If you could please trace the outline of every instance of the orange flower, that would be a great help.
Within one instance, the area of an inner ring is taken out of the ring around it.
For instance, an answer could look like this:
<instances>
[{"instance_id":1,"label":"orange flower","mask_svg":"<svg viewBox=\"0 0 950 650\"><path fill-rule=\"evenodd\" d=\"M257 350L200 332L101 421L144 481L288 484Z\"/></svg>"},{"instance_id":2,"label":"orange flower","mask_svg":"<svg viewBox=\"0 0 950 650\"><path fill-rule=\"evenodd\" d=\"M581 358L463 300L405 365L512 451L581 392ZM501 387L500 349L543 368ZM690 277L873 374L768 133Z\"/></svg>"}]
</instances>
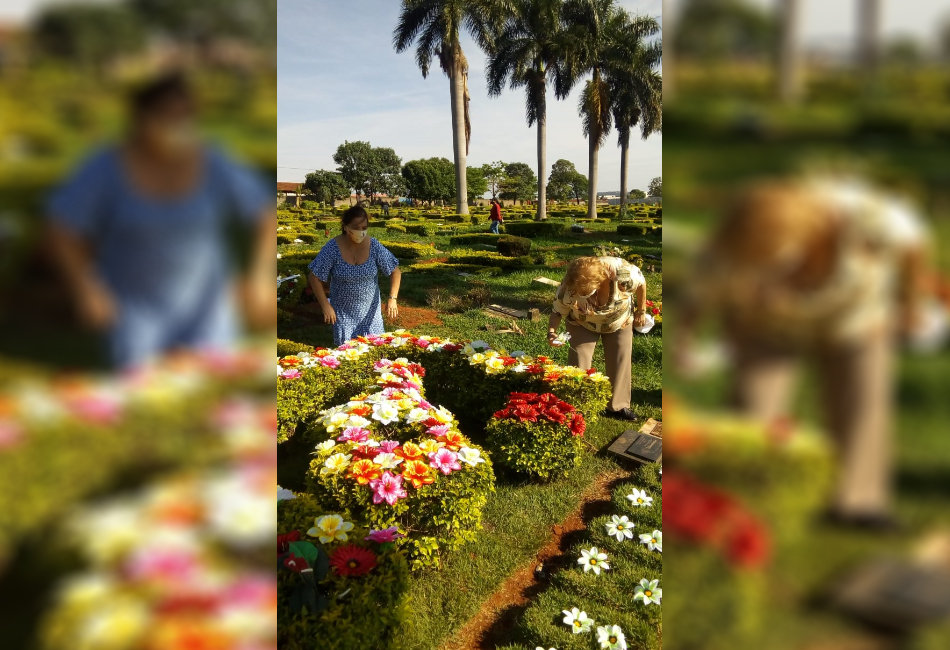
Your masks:
<instances>
[{"instance_id":1,"label":"orange flower","mask_svg":"<svg viewBox=\"0 0 950 650\"><path fill-rule=\"evenodd\" d=\"M449 430L443 435L437 436L437 440L444 442L447 448L453 451L456 451L466 444L466 441L462 434L457 431Z\"/></svg>"},{"instance_id":2,"label":"orange flower","mask_svg":"<svg viewBox=\"0 0 950 650\"><path fill-rule=\"evenodd\" d=\"M290 356L279 359L279 364L283 367L291 367L299 365L301 362L301 358L294 356Z\"/></svg>"},{"instance_id":3,"label":"orange flower","mask_svg":"<svg viewBox=\"0 0 950 650\"><path fill-rule=\"evenodd\" d=\"M410 442L406 442L401 448L396 450L395 454L399 457L403 458L406 462L416 461L424 457L424 452L417 444Z\"/></svg>"},{"instance_id":4,"label":"orange flower","mask_svg":"<svg viewBox=\"0 0 950 650\"><path fill-rule=\"evenodd\" d=\"M544 381L549 382L554 382L559 380L563 376L560 372L554 371L547 371L544 376Z\"/></svg>"},{"instance_id":5,"label":"orange flower","mask_svg":"<svg viewBox=\"0 0 950 650\"><path fill-rule=\"evenodd\" d=\"M420 488L424 485L434 483L435 479L430 472L430 467L421 461L415 460L410 460L405 463L402 475L405 480L410 481L415 488Z\"/></svg>"},{"instance_id":6,"label":"orange flower","mask_svg":"<svg viewBox=\"0 0 950 650\"><path fill-rule=\"evenodd\" d=\"M372 408L367 405L362 405L353 408L349 411L351 415L357 415L361 417L364 417L372 413Z\"/></svg>"},{"instance_id":7,"label":"orange flower","mask_svg":"<svg viewBox=\"0 0 950 650\"><path fill-rule=\"evenodd\" d=\"M361 485L366 485L372 480L381 477L381 468L372 461L367 459L362 459L352 463L348 469L347 478L354 479Z\"/></svg>"}]
</instances>

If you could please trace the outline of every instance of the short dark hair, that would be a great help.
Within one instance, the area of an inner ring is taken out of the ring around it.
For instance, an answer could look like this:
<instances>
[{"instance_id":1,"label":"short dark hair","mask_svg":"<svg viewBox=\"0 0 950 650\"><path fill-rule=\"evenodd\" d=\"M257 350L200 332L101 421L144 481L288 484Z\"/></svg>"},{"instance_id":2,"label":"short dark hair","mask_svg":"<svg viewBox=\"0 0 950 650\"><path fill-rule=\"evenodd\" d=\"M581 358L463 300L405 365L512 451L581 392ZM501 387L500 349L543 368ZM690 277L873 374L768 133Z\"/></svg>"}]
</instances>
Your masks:
<instances>
[{"instance_id":1,"label":"short dark hair","mask_svg":"<svg viewBox=\"0 0 950 650\"><path fill-rule=\"evenodd\" d=\"M138 118L148 113L169 100L182 99L190 102L194 100L194 95L191 87L184 73L177 71L172 71L151 79L134 89L129 95L129 107L133 117Z\"/></svg>"},{"instance_id":2,"label":"short dark hair","mask_svg":"<svg viewBox=\"0 0 950 650\"><path fill-rule=\"evenodd\" d=\"M369 215L365 209L365 208L360 205L356 205L347 209L343 214L341 220L341 230L345 233L345 228L352 223L365 218L369 224Z\"/></svg>"}]
</instances>

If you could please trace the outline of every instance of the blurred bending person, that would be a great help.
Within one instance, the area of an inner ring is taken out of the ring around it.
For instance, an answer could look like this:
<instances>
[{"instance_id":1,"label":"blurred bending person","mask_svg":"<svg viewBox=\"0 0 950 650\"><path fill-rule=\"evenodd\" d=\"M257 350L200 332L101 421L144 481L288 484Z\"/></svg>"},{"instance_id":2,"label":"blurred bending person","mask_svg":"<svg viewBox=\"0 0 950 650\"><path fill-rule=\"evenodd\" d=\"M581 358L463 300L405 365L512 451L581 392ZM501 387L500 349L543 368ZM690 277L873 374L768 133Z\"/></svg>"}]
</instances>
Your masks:
<instances>
[{"instance_id":1,"label":"blurred bending person","mask_svg":"<svg viewBox=\"0 0 950 650\"><path fill-rule=\"evenodd\" d=\"M920 317L927 243L924 227L908 204L851 177L762 182L745 190L730 207L700 259L684 314L684 337L673 347L681 365L695 321L701 311L714 309L734 362L732 389L734 405L747 414L768 422L787 417L801 359L813 361L827 428L837 448L839 462L837 482L829 515L837 523L873 529L892 527L892 423L894 355L898 337L913 332Z\"/></svg>"},{"instance_id":2,"label":"blurred bending person","mask_svg":"<svg viewBox=\"0 0 950 650\"><path fill-rule=\"evenodd\" d=\"M196 124L196 101L183 75L173 72L144 84L131 95L129 128L122 141L93 153L52 196L47 204L52 252L62 270L84 323L106 333L114 367L136 366L164 353L181 348L223 348L231 345L239 334L238 303L228 230L232 220L257 231L250 270L239 286L246 311L258 326L276 322L275 270L276 260L276 214L272 198L259 176L199 139Z\"/></svg>"}]
</instances>

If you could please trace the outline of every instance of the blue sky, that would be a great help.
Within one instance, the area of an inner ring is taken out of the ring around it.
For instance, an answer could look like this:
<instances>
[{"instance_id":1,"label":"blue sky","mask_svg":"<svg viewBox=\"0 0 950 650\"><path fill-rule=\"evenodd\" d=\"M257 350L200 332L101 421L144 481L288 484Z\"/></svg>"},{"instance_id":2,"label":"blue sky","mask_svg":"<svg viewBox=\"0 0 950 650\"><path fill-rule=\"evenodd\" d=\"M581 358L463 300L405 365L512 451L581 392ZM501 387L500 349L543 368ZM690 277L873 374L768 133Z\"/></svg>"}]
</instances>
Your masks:
<instances>
[{"instance_id":1,"label":"blue sky","mask_svg":"<svg viewBox=\"0 0 950 650\"><path fill-rule=\"evenodd\" d=\"M340 3L309 0L280 0L278 20L278 176L281 181L301 181L309 170L336 168L331 155L344 140L365 140L376 146L392 147L403 160L441 156L452 160L449 82L437 65L424 80L416 64L413 50L398 55L392 47L392 31L397 21L400 4L397 0L352 0ZM524 162L536 168L536 129L526 126L523 91L505 91L501 97L490 99L486 91L484 55L466 35L463 45L470 67L472 137L468 162L471 167L498 160ZM572 161L582 173L587 173L587 145L577 113L578 87L566 101L549 102L547 141L548 170L559 157ZM662 174L662 136L654 135L645 142L637 138L630 148L628 187L645 189L650 179ZM620 155L614 132L600 154L598 190L619 190ZM662 0L621 0L617 3L633 12L660 17Z\"/></svg>"}]
</instances>

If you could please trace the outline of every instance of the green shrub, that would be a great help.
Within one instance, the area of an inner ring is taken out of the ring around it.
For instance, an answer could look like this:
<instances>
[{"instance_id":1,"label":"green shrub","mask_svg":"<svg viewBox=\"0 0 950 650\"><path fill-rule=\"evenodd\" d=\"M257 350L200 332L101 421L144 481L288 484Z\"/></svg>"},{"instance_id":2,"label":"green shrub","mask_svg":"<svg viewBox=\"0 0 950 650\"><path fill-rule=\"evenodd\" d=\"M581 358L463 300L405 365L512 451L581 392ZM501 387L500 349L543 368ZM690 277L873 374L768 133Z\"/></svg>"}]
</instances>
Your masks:
<instances>
[{"instance_id":1,"label":"green shrub","mask_svg":"<svg viewBox=\"0 0 950 650\"><path fill-rule=\"evenodd\" d=\"M311 233L300 233L296 236L305 243L312 244L325 240L325 237L322 235L318 235Z\"/></svg>"},{"instance_id":2,"label":"green shrub","mask_svg":"<svg viewBox=\"0 0 950 650\"><path fill-rule=\"evenodd\" d=\"M487 224L489 220L489 214L473 214L475 213L469 215L469 222L473 225L480 225Z\"/></svg>"},{"instance_id":3,"label":"green shrub","mask_svg":"<svg viewBox=\"0 0 950 650\"><path fill-rule=\"evenodd\" d=\"M564 235L567 231L568 225L564 222L547 221L528 221L506 224L506 233L517 236L522 237L534 238L539 237L556 237Z\"/></svg>"},{"instance_id":4,"label":"green shrub","mask_svg":"<svg viewBox=\"0 0 950 650\"><path fill-rule=\"evenodd\" d=\"M488 267L471 264L453 264L440 262L424 261L407 266L402 272L434 273L443 273L447 272L456 273L467 273L482 276L494 276L503 272L503 269L499 267Z\"/></svg>"},{"instance_id":5,"label":"green shrub","mask_svg":"<svg viewBox=\"0 0 950 650\"><path fill-rule=\"evenodd\" d=\"M436 254L436 250L432 246L425 244L419 244L408 242L379 242L393 253L400 261L404 259L414 259L424 257L430 257Z\"/></svg>"},{"instance_id":6,"label":"green shrub","mask_svg":"<svg viewBox=\"0 0 950 650\"><path fill-rule=\"evenodd\" d=\"M437 229L432 224L422 223L417 223L411 224L407 223L405 226L405 230L407 233L419 235L425 237L431 237L435 235Z\"/></svg>"},{"instance_id":7,"label":"green shrub","mask_svg":"<svg viewBox=\"0 0 950 650\"><path fill-rule=\"evenodd\" d=\"M516 472L545 479L565 474L577 464L584 449L582 436L586 426L582 414L575 411L573 406L560 400L551 393L541 395L535 394L514 393L510 397L507 406L492 417L486 428L486 446L495 462Z\"/></svg>"},{"instance_id":8,"label":"green shrub","mask_svg":"<svg viewBox=\"0 0 950 650\"><path fill-rule=\"evenodd\" d=\"M329 555L345 544L369 550L376 556L376 567L366 574L358 576L341 576L331 569L317 585L326 596L326 607L318 612L296 613L291 606L291 593L302 581L300 576L282 567L278 572L278 646L290 650L358 650L377 646L382 639L388 639L386 646L400 650L398 630L410 620L411 610L408 598L409 570L405 551L397 549L393 544L380 544L363 540L370 530L358 523L349 534L346 542L333 542L322 546L316 538L308 538L307 531L314 526L316 518L326 514L338 514L327 509L310 495L298 494L294 499L278 501L277 531L282 535L294 531Z\"/></svg>"},{"instance_id":9,"label":"green shrub","mask_svg":"<svg viewBox=\"0 0 950 650\"><path fill-rule=\"evenodd\" d=\"M277 338L277 356L282 357L296 354L302 352L312 353L314 350L313 346L292 341L285 339Z\"/></svg>"},{"instance_id":10,"label":"green shrub","mask_svg":"<svg viewBox=\"0 0 950 650\"><path fill-rule=\"evenodd\" d=\"M390 233L397 234L406 234L407 231L405 225L388 222L386 225L386 231Z\"/></svg>"},{"instance_id":11,"label":"green shrub","mask_svg":"<svg viewBox=\"0 0 950 650\"><path fill-rule=\"evenodd\" d=\"M532 244L531 240L523 237L507 236L503 236L498 239L496 245L499 253L507 257L517 257L527 255L531 248Z\"/></svg>"},{"instance_id":12,"label":"green shrub","mask_svg":"<svg viewBox=\"0 0 950 650\"><path fill-rule=\"evenodd\" d=\"M510 269L531 267L532 261L529 257L521 257L511 258L492 251L480 251L474 250L458 249L449 254L448 262L454 264L472 264L484 266L490 266Z\"/></svg>"},{"instance_id":13,"label":"green shrub","mask_svg":"<svg viewBox=\"0 0 950 650\"><path fill-rule=\"evenodd\" d=\"M629 235L644 236L647 234L648 228L644 226L634 224L622 223L617 225L616 233L620 235Z\"/></svg>"},{"instance_id":14,"label":"green shrub","mask_svg":"<svg viewBox=\"0 0 950 650\"><path fill-rule=\"evenodd\" d=\"M492 233L477 232L479 233L474 233L455 235L450 238L450 245L472 246L478 244L497 245L498 240L503 236Z\"/></svg>"},{"instance_id":15,"label":"green shrub","mask_svg":"<svg viewBox=\"0 0 950 650\"><path fill-rule=\"evenodd\" d=\"M293 232L282 231L277 233L277 243L287 245L292 244L297 237L297 234Z\"/></svg>"}]
</instances>

